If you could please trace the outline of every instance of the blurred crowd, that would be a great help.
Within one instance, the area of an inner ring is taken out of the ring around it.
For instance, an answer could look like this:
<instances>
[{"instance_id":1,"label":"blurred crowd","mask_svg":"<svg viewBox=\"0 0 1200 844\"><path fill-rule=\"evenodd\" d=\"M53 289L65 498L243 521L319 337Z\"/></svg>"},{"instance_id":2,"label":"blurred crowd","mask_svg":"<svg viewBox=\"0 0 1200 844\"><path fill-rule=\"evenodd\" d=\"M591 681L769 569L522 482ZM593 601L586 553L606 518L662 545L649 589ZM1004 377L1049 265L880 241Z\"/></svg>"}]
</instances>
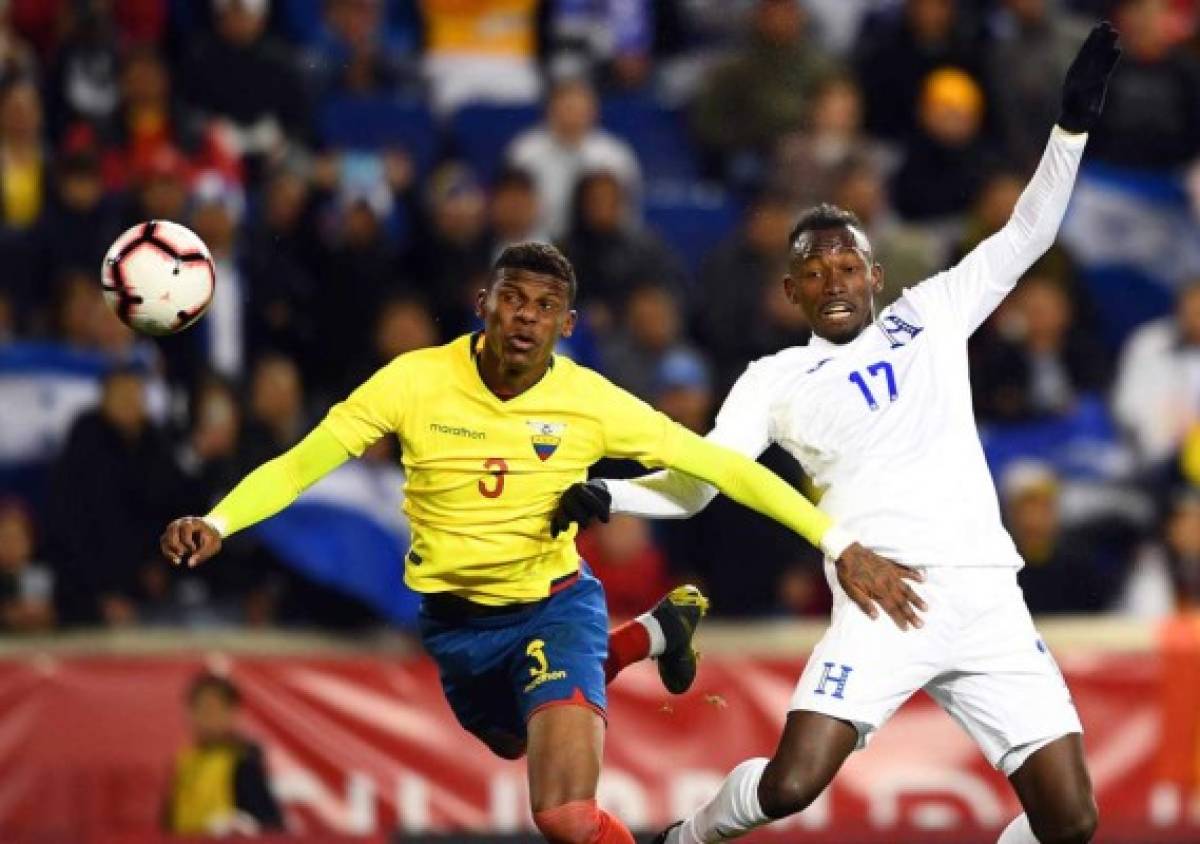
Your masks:
<instances>
[{"instance_id":1,"label":"blurred crowd","mask_svg":"<svg viewBox=\"0 0 1200 844\"><path fill-rule=\"evenodd\" d=\"M1200 43L1197 0L2 0L0 10L0 389L32 360L101 361L95 392L54 431L30 431L41 394L5 393L0 425L0 628L27 632L74 624L301 624L353 629L378 623L369 606L305 578L249 537L235 539L206 571L170 570L155 551L168 519L205 510L251 468L297 442L330 404L394 355L447 340L476 327L471 302L499 249L525 239L554 240L574 262L580 281L581 329L563 350L701 433L749 360L807 340L809 329L780 286L791 223L805 205L831 200L860 216L887 274L881 305L963 255L1005 222L1057 116L1060 78L1092 20L1107 15L1121 28L1124 53L1088 163L1154 179L1200 182ZM1100 327L1094 293L1071 250L1055 245L971 342L976 407L1009 527L1028 566L1021 579L1034 612L1126 612L1155 617L1200 603L1200 280L1168 293L1154 320L1117 339ZM695 520L657 525L621 517L580 537L580 548L607 584L613 615L637 613L684 577L707 584L719 615L821 614L830 600L818 557L784 530L720 498ZM97 271L108 244L128 226L151 217L186 223L210 245L220 279L212 311L192 331L155 341L132 334L102 304ZM48 440L40 460L5 466L4 438ZM774 449L763 460L801 487L797 464ZM1077 472L1045 455L1085 450L1106 431ZM394 462L397 445L385 444L367 459ZM601 474L628 473L636 467L601 465Z\"/></svg>"}]
</instances>

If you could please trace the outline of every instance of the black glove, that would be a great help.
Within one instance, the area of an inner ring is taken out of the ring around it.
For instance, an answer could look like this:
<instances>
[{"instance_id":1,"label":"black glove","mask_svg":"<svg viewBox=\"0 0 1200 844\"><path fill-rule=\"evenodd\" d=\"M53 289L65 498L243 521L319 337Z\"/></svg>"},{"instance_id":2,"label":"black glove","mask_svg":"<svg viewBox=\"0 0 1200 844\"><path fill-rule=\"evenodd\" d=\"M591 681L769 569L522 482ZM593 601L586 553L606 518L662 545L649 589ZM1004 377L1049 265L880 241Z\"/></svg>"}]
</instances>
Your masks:
<instances>
[{"instance_id":1,"label":"black glove","mask_svg":"<svg viewBox=\"0 0 1200 844\"><path fill-rule=\"evenodd\" d=\"M1058 125L1065 130L1072 133L1090 132L1098 121L1102 111L1109 77L1122 52L1117 46L1118 33L1109 22L1104 21L1094 27L1084 42L1068 70L1064 81L1062 104Z\"/></svg>"},{"instance_id":2,"label":"black glove","mask_svg":"<svg viewBox=\"0 0 1200 844\"><path fill-rule=\"evenodd\" d=\"M554 537L570 528L571 523L578 523L581 530L587 527L597 518L602 522L607 523L610 517L611 495L602 480L591 480L585 483L576 483L569 487L563 494L551 521L551 536Z\"/></svg>"}]
</instances>

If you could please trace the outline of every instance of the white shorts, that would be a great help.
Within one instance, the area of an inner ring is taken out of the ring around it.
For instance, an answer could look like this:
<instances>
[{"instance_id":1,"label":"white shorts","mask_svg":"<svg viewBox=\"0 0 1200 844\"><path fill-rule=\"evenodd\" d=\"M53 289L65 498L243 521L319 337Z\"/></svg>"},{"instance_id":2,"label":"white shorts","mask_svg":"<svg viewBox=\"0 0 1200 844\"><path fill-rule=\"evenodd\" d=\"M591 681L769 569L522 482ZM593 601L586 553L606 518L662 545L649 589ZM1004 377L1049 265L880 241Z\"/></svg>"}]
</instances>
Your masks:
<instances>
[{"instance_id":1,"label":"white shorts","mask_svg":"<svg viewBox=\"0 0 1200 844\"><path fill-rule=\"evenodd\" d=\"M917 689L924 689L972 738L992 765L1009 776L1037 749L1063 735L1082 732L1082 726L1061 673L1034 626L1017 582L1017 571L1010 568L925 568L925 582L912 584L928 605L923 628L901 631L884 611L873 621L842 592L831 563L825 570L834 596L831 625L809 659L791 701L791 709L814 711L855 724L859 732L859 749Z\"/></svg>"}]
</instances>

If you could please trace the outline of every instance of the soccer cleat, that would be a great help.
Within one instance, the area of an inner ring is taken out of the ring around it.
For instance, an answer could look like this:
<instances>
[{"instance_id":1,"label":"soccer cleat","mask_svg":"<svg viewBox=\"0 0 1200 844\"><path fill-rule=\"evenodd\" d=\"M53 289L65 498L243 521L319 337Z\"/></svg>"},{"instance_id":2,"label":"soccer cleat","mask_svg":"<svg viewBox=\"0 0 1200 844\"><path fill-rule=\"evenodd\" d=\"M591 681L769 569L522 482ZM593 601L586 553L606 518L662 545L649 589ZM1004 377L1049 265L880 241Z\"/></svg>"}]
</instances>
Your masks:
<instances>
[{"instance_id":1,"label":"soccer cleat","mask_svg":"<svg viewBox=\"0 0 1200 844\"><path fill-rule=\"evenodd\" d=\"M695 680L699 655L692 646L693 637L700 621L708 611L709 601L694 585L684 585L674 589L663 598L651 612L663 631L665 642L664 652L657 657L658 672L665 688L673 694L682 694L690 688Z\"/></svg>"},{"instance_id":2,"label":"soccer cleat","mask_svg":"<svg viewBox=\"0 0 1200 844\"><path fill-rule=\"evenodd\" d=\"M675 822L660 832L651 840L650 844L666 844L670 833L682 825L683 820Z\"/></svg>"}]
</instances>

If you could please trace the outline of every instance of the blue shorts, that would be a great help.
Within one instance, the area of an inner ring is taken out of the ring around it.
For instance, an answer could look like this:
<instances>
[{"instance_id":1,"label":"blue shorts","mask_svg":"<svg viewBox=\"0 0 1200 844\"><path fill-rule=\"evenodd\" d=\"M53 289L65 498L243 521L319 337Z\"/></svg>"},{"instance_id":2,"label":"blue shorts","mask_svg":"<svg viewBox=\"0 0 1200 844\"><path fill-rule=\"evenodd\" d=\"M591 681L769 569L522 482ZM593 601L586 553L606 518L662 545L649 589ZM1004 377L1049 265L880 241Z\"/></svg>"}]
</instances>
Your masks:
<instances>
[{"instance_id":1,"label":"blue shorts","mask_svg":"<svg viewBox=\"0 0 1200 844\"><path fill-rule=\"evenodd\" d=\"M510 613L471 619L435 617L423 600L418 626L424 647L438 665L444 696L463 728L481 737L498 731L524 740L528 718L541 707L562 702L586 704L604 716L606 705L605 662L608 650L608 617L602 584L584 567L575 581L547 599Z\"/></svg>"}]
</instances>

